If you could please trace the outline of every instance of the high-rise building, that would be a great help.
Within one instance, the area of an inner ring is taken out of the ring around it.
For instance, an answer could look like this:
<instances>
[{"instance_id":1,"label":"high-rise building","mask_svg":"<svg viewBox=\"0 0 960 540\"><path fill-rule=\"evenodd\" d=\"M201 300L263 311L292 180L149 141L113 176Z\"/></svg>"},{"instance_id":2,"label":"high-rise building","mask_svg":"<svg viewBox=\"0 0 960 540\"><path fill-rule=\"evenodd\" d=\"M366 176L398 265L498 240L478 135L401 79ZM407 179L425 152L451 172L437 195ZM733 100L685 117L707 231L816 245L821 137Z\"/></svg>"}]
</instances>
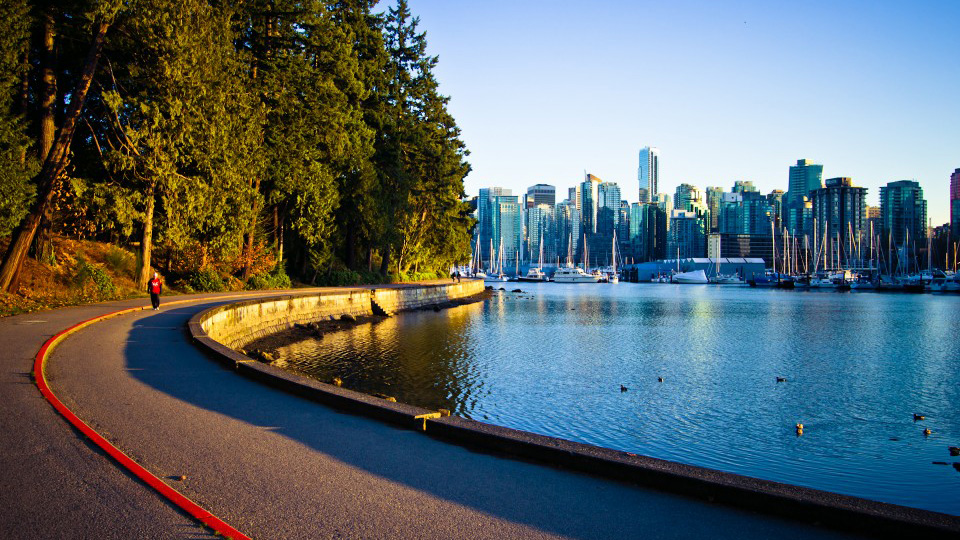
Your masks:
<instances>
[{"instance_id":1,"label":"high-rise building","mask_svg":"<svg viewBox=\"0 0 960 540\"><path fill-rule=\"evenodd\" d=\"M668 234L667 257L691 258L698 257L705 257L707 252L707 241L706 221L703 215L696 212L679 209L674 209L670 219L671 224Z\"/></svg>"},{"instance_id":2,"label":"high-rise building","mask_svg":"<svg viewBox=\"0 0 960 540\"><path fill-rule=\"evenodd\" d=\"M665 216L664 220L666 223L667 229L669 229L669 217L672 213L674 206L670 195L666 193L657 193L653 201L652 202L658 205L658 206Z\"/></svg>"},{"instance_id":3,"label":"high-rise building","mask_svg":"<svg viewBox=\"0 0 960 540\"><path fill-rule=\"evenodd\" d=\"M819 189L823 187L822 178L822 174L823 166L819 164L814 164L810 161L805 159L799 159L796 165L789 168L789 177L788 190L785 199L787 204L792 204L800 201L804 197L808 197L810 192Z\"/></svg>"},{"instance_id":4,"label":"high-rise building","mask_svg":"<svg viewBox=\"0 0 960 540\"><path fill-rule=\"evenodd\" d=\"M866 223L866 198L867 188L854 186L851 179L847 177L826 179L824 187L810 192L812 202L813 214L817 229L816 234L818 238L825 239L828 252L827 259L846 265L862 263L854 259L864 255L861 249L858 253L857 247L862 245L864 227ZM824 241L818 239L818 244Z\"/></svg>"},{"instance_id":5,"label":"high-rise building","mask_svg":"<svg viewBox=\"0 0 960 540\"><path fill-rule=\"evenodd\" d=\"M581 219L575 201L568 199L556 204L554 212L555 216L554 220L555 228L554 241L556 254L562 263L574 262L580 243L580 231Z\"/></svg>"},{"instance_id":6,"label":"high-rise building","mask_svg":"<svg viewBox=\"0 0 960 540\"><path fill-rule=\"evenodd\" d=\"M782 210L783 224L792 235L801 235L809 232L812 225L804 221L805 210L809 211L810 207L804 203L810 200L810 193L823 187L822 178L823 165L815 164L805 159L800 159L795 166L789 167L789 179L788 190L784 197Z\"/></svg>"},{"instance_id":7,"label":"high-rise building","mask_svg":"<svg viewBox=\"0 0 960 540\"><path fill-rule=\"evenodd\" d=\"M705 193L699 188L690 184L682 183L676 189L674 199L674 210L694 211L705 217L709 211L707 205Z\"/></svg>"},{"instance_id":8,"label":"high-rise building","mask_svg":"<svg viewBox=\"0 0 960 540\"><path fill-rule=\"evenodd\" d=\"M655 147L645 147L639 151L639 156L638 179L640 188L646 188L646 192L645 197L642 192L637 193L640 197L639 202L650 202L650 198L659 193L659 149Z\"/></svg>"},{"instance_id":9,"label":"high-rise building","mask_svg":"<svg viewBox=\"0 0 960 540\"><path fill-rule=\"evenodd\" d=\"M880 188L881 228L881 247L889 242L896 248L901 248L908 242L925 238L927 229L927 202L923 197L923 192L918 182L907 180L893 181Z\"/></svg>"},{"instance_id":10,"label":"high-rise building","mask_svg":"<svg viewBox=\"0 0 960 540\"><path fill-rule=\"evenodd\" d=\"M556 231L554 205L550 204L539 204L527 210L526 214L527 256L528 261L539 261L542 240L544 262L553 262L556 258L556 244L555 237Z\"/></svg>"},{"instance_id":11,"label":"high-rise building","mask_svg":"<svg viewBox=\"0 0 960 540\"><path fill-rule=\"evenodd\" d=\"M528 188L527 195L528 204L530 208L535 207L542 204L546 204L552 207L555 205L556 199L556 190L555 186L544 184L537 184Z\"/></svg>"},{"instance_id":12,"label":"high-rise building","mask_svg":"<svg viewBox=\"0 0 960 540\"><path fill-rule=\"evenodd\" d=\"M718 226L720 207L724 192L722 187L711 187L709 185L706 189L706 200L710 215L709 222L709 232L715 232L718 230Z\"/></svg>"},{"instance_id":13,"label":"high-rise building","mask_svg":"<svg viewBox=\"0 0 960 540\"><path fill-rule=\"evenodd\" d=\"M501 262L504 269L513 267L516 263L519 251L522 246L523 238L523 227L522 214L518 196L508 195L495 196L495 206L492 215L492 244L488 246L491 257ZM502 247L502 257L499 256ZM481 250L486 246L481 245Z\"/></svg>"},{"instance_id":14,"label":"high-rise building","mask_svg":"<svg viewBox=\"0 0 960 540\"><path fill-rule=\"evenodd\" d=\"M754 185L752 181L747 181L739 180L734 182L733 193L755 192L759 192L758 188Z\"/></svg>"},{"instance_id":15,"label":"high-rise building","mask_svg":"<svg viewBox=\"0 0 960 540\"><path fill-rule=\"evenodd\" d=\"M659 205L655 203L632 203L630 207L629 232L629 255L635 262L644 262L664 259L666 255L667 227L667 216Z\"/></svg>"},{"instance_id":16,"label":"high-rise building","mask_svg":"<svg viewBox=\"0 0 960 540\"><path fill-rule=\"evenodd\" d=\"M580 185L578 210L579 208L582 224L582 231L588 235L596 233L596 224L597 208L599 200L599 187L602 182L600 178L588 173L585 179Z\"/></svg>"},{"instance_id":17,"label":"high-rise building","mask_svg":"<svg viewBox=\"0 0 960 540\"><path fill-rule=\"evenodd\" d=\"M954 241L960 240L960 168L958 168L951 174L950 181L950 213L951 235Z\"/></svg>"},{"instance_id":18,"label":"high-rise building","mask_svg":"<svg viewBox=\"0 0 960 540\"><path fill-rule=\"evenodd\" d=\"M491 240L497 239L494 243L499 243L499 233L494 231L494 214L499 211L497 198L503 196L509 196L513 194L509 188L496 187L480 188L477 200L477 215L478 223L475 231L474 246L479 245L484 263L488 265Z\"/></svg>"}]
</instances>

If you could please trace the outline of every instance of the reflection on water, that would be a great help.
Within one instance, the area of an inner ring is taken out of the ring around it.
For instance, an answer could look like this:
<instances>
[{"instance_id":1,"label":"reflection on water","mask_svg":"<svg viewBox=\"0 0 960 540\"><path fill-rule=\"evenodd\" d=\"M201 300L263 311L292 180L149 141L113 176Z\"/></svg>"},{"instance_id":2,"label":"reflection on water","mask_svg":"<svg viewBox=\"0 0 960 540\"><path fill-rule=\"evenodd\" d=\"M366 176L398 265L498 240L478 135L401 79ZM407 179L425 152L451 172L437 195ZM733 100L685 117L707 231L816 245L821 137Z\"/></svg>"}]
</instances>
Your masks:
<instances>
[{"instance_id":1,"label":"reflection on water","mask_svg":"<svg viewBox=\"0 0 960 540\"><path fill-rule=\"evenodd\" d=\"M511 427L687 463L960 515L960 473L946 447L960 445L960 355L956 346L960 320L960 296L811 292L624 283L617 285L523 284L524 294L500 293L487 301L443 311L411 313L287 347L280 352L293 368L325 381L339 375L347 388L395 396L398 400ZM806 427L802 437L793 432L798 421ZM913 412L925 414L928 419L914 423Z\"/></svg>"}]
</instances>

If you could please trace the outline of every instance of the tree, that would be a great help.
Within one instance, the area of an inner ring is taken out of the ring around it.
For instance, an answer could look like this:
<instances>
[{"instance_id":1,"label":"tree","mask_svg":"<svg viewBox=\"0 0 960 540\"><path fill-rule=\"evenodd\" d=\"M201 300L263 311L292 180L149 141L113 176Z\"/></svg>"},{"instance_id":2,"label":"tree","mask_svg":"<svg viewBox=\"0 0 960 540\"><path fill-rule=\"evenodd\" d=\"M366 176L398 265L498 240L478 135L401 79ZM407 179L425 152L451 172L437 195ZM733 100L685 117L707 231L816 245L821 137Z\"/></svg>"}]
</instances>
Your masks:
<instances>
[{"instance_id":1,"label":"tree","mask_svg":"<svg viewBox=\"0 0 960 540\"><path fill-rule=\"evenodd\" d=\"M52 202L56 182L67 166L71 141L96 69L108 29L120 9L119 2L102 2L95 5L91 15L92 42L82 63L79 75L70 93L69 102L63 121L35 179L37 197L15 232L0 269L0 291L9 291L22 265L42 219L47 213Z\"/></svg>"},{"instance_id":2,"label":"tree","mask_svg":"<svg viewBox=\"0 0 960 540\"><path fill-rule=\"evenodd\" d=\"M29 155L30 141L26 134L26 108L23 84L28 75L29 42L32 19L28 3L24 0L12 0L0 4L0 237L6 237L25 215L34 191L31 180L38 170L37 160Z\"/></svg>"},{"instance_id":3,"label":"tree","mask_svg":"<svg viewBox=\"0 0 960 540\"><path fill-rule=\"evenodd\" d=\"M424 267L431 270L443 269L460 260L469 248L468 232L471 224L461 200L463 193L463 179L470 170L465 158L467 153L454 120L447 110L448 98L440 94L433 71L439 59L426 54L426 35L417 31L418 19L411 16L405 0L399 0L396 7L389 10L384 31L389 60L384 133L378 149L381 183L384 187L381 200L389 222L383 269L387 268L391 253L396 253L396 272L401 274Z\"/></svg>"},{"instance_id":4,"label":"tree","mask_svg":"<svg viewBox=\"0 0 960 540\"><path fill-rule=\"evenodd\" d=\"M124 20L124 35L107 53L120 59L104 78L100 122L106 147L103 153L108 168L141 194L143 232L138 277L141 287L150 277L154 241L158 236L180 249L197 246L201 268L207 265L211 250L218 255L236 244L255 195L246 179L257 173L258 138L262 115L252 93L243 86L242 69L229 38L220 31L230 23L230 13L215 10L203 0L186 0L175 5L163 0L140 0Z\"/></svg>"}]
</instances>

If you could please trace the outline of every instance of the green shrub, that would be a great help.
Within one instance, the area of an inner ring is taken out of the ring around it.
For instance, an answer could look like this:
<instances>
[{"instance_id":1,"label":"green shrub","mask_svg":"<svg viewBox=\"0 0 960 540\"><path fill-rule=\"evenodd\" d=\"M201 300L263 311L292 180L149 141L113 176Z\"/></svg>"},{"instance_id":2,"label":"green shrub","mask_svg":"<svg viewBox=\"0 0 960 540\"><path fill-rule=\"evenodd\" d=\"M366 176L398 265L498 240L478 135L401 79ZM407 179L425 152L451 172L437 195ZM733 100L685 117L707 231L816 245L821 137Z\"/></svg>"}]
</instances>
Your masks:
<instances>
[{"instance_id":1,"label":"green shrub","mask_svg":"<svg viewBox=\"0 0 960 540\"><path fill-rule=\"evenodd\" d=\"M188 281L189 286L195 291L202 292L219 292L224 290L224 282L218 273L211 269L202 269L189 276Z\"/></svg>"},{"instance_id":2,"label":"green shrub","mask_svg":"<svg viewBox=\"0 0 960 540\"><path fill-rule=\"evenodd\" d=\"M121 275L132 276L135 261L133 256L127 252L112 245L104 257L105 264L114 274Z\"/></svg>"},{"instance_id":3,"label":"green shrub","mask_svg":"<svg viewBox=\"0 0 960 540\"><path fill-rule=\"evenodd\" d=\"M277 264L273 271L269 275L270 285L272 288L283 289L291 288L292 284L291 280L286 273L283 263L277 263Z\"/></svg>"},{"instance_id":4,"label":"green shrub","mask_svg":"<svg viewBox=\"0 0 960 540\"><path fill-rule=\"evenodd\" d=\"M100 297L113 297L116 293L116 287L108 273L103 269L89 263L83 258L78 257L73 280L74 285L81 289L85 290L92 286Z\"/></svg>"},{"instance_id":5,"label":"green shrub","mask_svg":"<svg viewBox=\"0 0 960 540\"><path fill-rule=\"evenodd\" d=\"M276 289L284 289L291 288L292 284L290 279L285 270L282 264L278 264L273 271L267 274L259 274L251 276L245 285L246 289L251 290Z\"/></svg>"},{"instance_id":6,"label":"green shrub","mask_svg":"<svg viewBox=\"0 0 960 540\"><path fill-rule=\"evenodd\" d=\"M354 271L343 269L338 270L333 270L326 274L321 276L319 280L319 285L326 286L351 286L361 284L361 278L360 274Z\"/></svg>"}]
</instances>

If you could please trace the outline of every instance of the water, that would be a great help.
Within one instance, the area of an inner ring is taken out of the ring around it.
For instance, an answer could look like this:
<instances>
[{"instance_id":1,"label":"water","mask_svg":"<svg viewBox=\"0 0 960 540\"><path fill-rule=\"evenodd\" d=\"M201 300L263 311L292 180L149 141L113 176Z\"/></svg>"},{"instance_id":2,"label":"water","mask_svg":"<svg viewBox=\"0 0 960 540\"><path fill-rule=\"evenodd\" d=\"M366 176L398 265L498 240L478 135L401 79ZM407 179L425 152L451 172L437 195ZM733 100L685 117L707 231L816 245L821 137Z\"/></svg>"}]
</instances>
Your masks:
<instances>
[{"instance_id":1,"label":"water","mask_svg":"<svg viewBox=\"0 0 960 540\"><path fill-rule=\"evenodd\" d=\"M411 313L281 349L289 367L327 381L339 375L347 388L395 396L398 400L431 408L447 408L464 417L669 460L931 510L960 515L960 457L950 457L947 446L960 446L960 351L960 296L786 291L730 287L654 284L521 284L524 294L500 292L488 301L443 311ZM798 421L806 426L802 437L794 432ZM926 420L914 422L913 413L925 414Z\"/></svg>"}]
</instances>

